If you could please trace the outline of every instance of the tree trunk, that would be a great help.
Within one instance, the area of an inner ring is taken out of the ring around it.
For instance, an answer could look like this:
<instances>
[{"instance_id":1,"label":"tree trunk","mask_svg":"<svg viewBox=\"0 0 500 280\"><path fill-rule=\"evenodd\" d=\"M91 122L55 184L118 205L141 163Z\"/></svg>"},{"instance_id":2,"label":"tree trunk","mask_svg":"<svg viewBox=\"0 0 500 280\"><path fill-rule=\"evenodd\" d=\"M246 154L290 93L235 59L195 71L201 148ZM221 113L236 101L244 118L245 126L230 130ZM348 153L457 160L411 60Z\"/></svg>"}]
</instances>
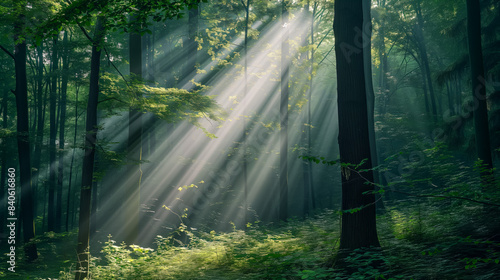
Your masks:
<instances>
[{"instance_id":1,"label":"tree trunk","mask_svg":"<svg viewBox=\"0 0 500 280\"><path fill-rule=\"evenodd\" d=\"M19 13L18 17L14 24L14 41L16 42L14 54L15 60L16 88L15 93L16 97L17 119L17 139L19 162L19 174L21 189L21 203L20 211L23 227L23 238L25 243L24 247L27 261L32 261L38 258L36 243L30 243L35 236L34 221L33 212L34 214L34 205L31 181L30 141L29 132L29 121L27 91L26 59L27 45L24 37L26 17L24 15L26 4L25 0L18 4Z\"/></svg>"},{"instance_id":2,"label":"tree trunk","mask_svg":"<svg viewBox=\"0 0 500 280\"><path fill-rule=\"evenodd\" d=\"M279 219L284 222L288 217L288 156L287 158L288 150L288 110L289 88L289 37L288 22L289 18L288 11L288 0L282 0L282 34L281 57L281 85L280 108L280 165L279 188L280 192L279 199Z\"/></svg>"},{"instance_id":3,"label":"tree trunk","mask_svg":"<svg viewBox=\"0 0 500 280\"><path fill-rule=\"evenodd\" d=\"M376 228L375 203L375 197L372 193L367 194L364 192L372 192L374 188L372 184L367 184L366 180L373 182L372 162L370 150L369 135L364 67L364 61L362 47L357 40L357 30L362 31L363 19L362 0L336 0L335 5L334 31L336 40L335 45L337 64L338 108L339 132L338 138L341 163L346 164L358 164L365 161L359 168L370 170L360 173L351 166L342 166L342 210L346 211L361 208L350 213L346 212L342 215L342 225L340 241L340 249L352 250L363 247L379 246Z\"/></svg>"},{"instance_id":4,"label":"tree trunk","mask_svg":"<svg viewBox=\"0 0 500 280\"><path fill-rule=\"evenodd\" d=\"M369 139L372 164L373 168L378 166L378 156L375 131L375 98L373 86L372 68L371 49L372 23L371 25L371 0L363 0L363 48L364 68L366 92L368 115L368 119ZM377 209L382 211L384 208L380 193L375 195L377 201L376 205ZM376 184L381 184L380 175L378 170L373 170L373 182ZM380 188L374 187L378 190Z\"/></svg>"},{"instance_id":5,"label":"tree trunk","mask_svg":"<svg viewBox=\"0 0 500 280\"><path fill-rule=\"evenodd\" d=\"M188 89L192 89L194 85L189 82L196 76L196 70L197 56L198 50L197 43L195 39L198 33L199 18L200 12L200 7L199 5L189 10L188 29L188 35L185 48L187 52L186 58L186 62L184 66L183 73L181 81L181 87Z\"/></svg>"},{"instance_id":6,"label":"tree trunk","mask_svg":"<svg viewBox=\"0 0 500 280\"><path fill-rule=\"evenodd\" d=\"M140 191L142 174L140 162L142 158L142 112L135 108L129 107L129 117L128 152L129 163L128 166L128 173L129 179L127 183L125 192L126 198L125 203L126 207L125 216L127 220L125 228L125 242L129 245L136 244L139 229ZM129 36L130 74L133 75L134 83L142 83L142 50L141 35L137 33L132 32ZM131 21L135 20L132 16Z\"/></svg>"},{"instance_id":7,"label":"tree trunk","mask_svg":"<svg viewBox=\"0 0 500 280\"><path fill-rule=\"evenodd\" d=\"M471 70L472 91L475 108L473 112L475 134L477 155L485 168L481 170L481 180L483 185L486 186L491 184L493 169L490 141L488 118L487 99L486 101L485 74L483 60L481 36L481 22L480 5L479 0L467 0L467 20L468 42L469 55Z\"/></svg>"},{"instance_id":8,"label":"tree trunk","mask_svg":"<svg viewBox=\"0 0 500 280\"><path fill-rule=\"evenodd\" d=\"M59 135L59 148L58 155L59 153L58 167L57 190L56 227L57 231L61 231L62 227L62 201L63 183L64 161L65 128L66 120L67 87L68 85L69 57L68 40L67 31L65 31L63 39L63 43L62 68L63 72L62 73L61 89L60 112Z\"/></svg>"},{"instance_id":9,"label":"tree trunk","mask_svg":"<svg viewBox=\"0 0 500 280\"><path fill-rule=\"evenodd\" d=\"M247 126L246 117L245 119L246 112L242 112L243 117L242 118L243 123L242 130L242 157L243 165L244 203L243 212L245 218L244 225L248 224L250 222L250 218L248 216L249 213L248 196L249 189L248 191L247 159L246 155L247 149L247 139L246 134ZM247 97L248 91L248 38L249 18L250 4L250 0L247 0L245 7L245 23L244 46L244 94L243 98ZM245 229L248 227L244 227Z\"/></svg>"},{"instance_id":10,"label":"tree trunk","mask_svg":"<svg viewBox=\"0 0 500 280\"><path fill-rule=\"evenodd\" d=\"M71 206L71 191L72 181L73 167L75 156L76 149L74 148L73 149L69 170L68 187L67 197L66 218L66 223L65 225L67 233L69 230L69 219L71 211L70 204ZM76 86L75 101L75 117L74 130L73 147L77 147L76 146L77 137L78 125L78 102L79 88L80 87Z\"/></svg>"},{"instance_id":11,"label":"tree trunk","mask_svg":"<svg viewBox=\"0 0 500 280\"><path fill-rule=\"evenodd\" d=\"M422 0L416 0L416 6L415 6L417 17L417 21L418 23L416 29L417 41L417 45L419 49L422 62L424 69L426 82L428 87L431 106L434 121L437 121L437 113L436 100L433 86L428 58L426 46L425 41L422 30L423 30L423 19L421 11L420 2Z\"/></svg>"},{"instance_id":12,"label":"tree trunk","mask_svg":"<svg viewBox=\"0 0 500 280\"><path fill-rule=\"evenodd\" d=\"M55 36L53 40L53 51L51 60L52 66L52 83L49 97L50 107L50 113L49 111L50 119L49 144L49 194L48 201L48 231L57 231L56 218L55 196L56 186L56 137L57 133L56 114L56 106L58 67L58 36Z\"/></svg>"},{"instance_id":13,"label":"tree trunk","mask_svg":"<svg viewBox=\"0 0 500 280\"><path fill-rule=\"evenodd\" d=\"M7 137L9 138L4 138L0 145L1 160L0 164L1 168L0 177L0 190L2 191L0 194L0 203L2 203L0 209L0 221L6 221L7 215L7 180L7 165L9 158L9 147L12 147L11 137ZM9 123L7 118L8 116L8 98L9 92L5 90L2 100L2 128L7 130ZM7 228L5 226L0 229L0 233L2 234L6 232Z\"/></svg>"},{"instance_id":14,"label":"tree trunk","mask_svg":"<svg viewBox=\"0 0 500 280\"><path fill-rule=\"evenodd\" d=\"M43 73L44 69L43 56L43 41L37 49L38 54L37 93L37 104L36 102L37 110L37 124L35 140L35 144L33 156L33 178L32 182L34 197L34 215L36 218L37 204L37 197L39 182L39 174L41 166L41 156L43 141L44 134L45 116L45 109L44 102L45 96L43 92Z\"/></svg>"},{"instance_id":15,"label":"tree trunk","mask_svg":"<svg viewBox=\"0 0 500 280\"><path fill-rule=\"evenodd\" d=\"M91 188L92 187L94 164L97 129L97 111L99 88L100 64L101 51L100 44L104 37L105 31L103 25L104 17L98 17L95 28L95 34L93 40L89 93L87 109L86 124L86 133L84 141L85 145L82 169L82 180L80 200L79 226L77 251L78 257L77 271L75 275L75 280L82 280L88 276L89 264L89 249L90 227Z\"/></svg>"}]
</instances>

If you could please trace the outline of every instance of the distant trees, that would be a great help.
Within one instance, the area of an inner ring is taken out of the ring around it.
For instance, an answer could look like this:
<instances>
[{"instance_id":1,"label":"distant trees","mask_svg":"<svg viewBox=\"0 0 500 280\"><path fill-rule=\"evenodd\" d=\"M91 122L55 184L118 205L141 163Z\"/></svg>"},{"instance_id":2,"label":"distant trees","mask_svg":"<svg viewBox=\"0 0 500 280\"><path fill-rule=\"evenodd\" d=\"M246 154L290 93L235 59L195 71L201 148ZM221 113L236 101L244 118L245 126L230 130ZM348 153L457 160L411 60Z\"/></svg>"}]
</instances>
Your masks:
<instances>
[{"instance_id":1,"label":"distant trees","mask_svg":"<svg viewBox=\"0 0 500 280\"><path fill-rule=\"evenodd\" d=\"M337 61L338 108L339 134L338 138L342 168L342 222L340 242L340 249L355 249L363 247L380 246L377 235L376 226L374 186L368 182L373 182L373 176L369 137L368 118L363 52L363 45L359 41L359 34L363 29L363 0L336 0L335 5L334 32L335 36L335 50Z\"/></svg>"}]
</instances>

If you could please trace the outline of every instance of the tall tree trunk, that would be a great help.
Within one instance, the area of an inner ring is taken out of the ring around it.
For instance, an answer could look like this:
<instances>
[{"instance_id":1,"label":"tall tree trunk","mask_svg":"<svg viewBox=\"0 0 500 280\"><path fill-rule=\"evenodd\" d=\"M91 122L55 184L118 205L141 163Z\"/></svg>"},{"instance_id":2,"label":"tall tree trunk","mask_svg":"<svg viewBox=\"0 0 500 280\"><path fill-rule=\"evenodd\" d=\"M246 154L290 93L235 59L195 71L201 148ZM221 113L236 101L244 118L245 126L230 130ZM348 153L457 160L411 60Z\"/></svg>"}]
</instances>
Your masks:
<instances>
[{"instance_id":1,"label":"tall tree trunk","mask_svg":"<svg viewBox=\"0 0 500 280\"><path fill-rule=\"evenodd\" d=\"M38 53L37 94L36 92L37 98L37 126L35 140L35 144L33 158L33 178L32 182L34 197L34 216L36 217L37 208L36 206L38 201L37 197L39 182L39 174L41 166L41 157L43 141L45 121L45 109L44 102L45 96L43 90L43 74L44 70L43 49L43 41L40 46L36 48Z\"/></svg>"},{"instance_id":2,"label":"tall tree trunk","mask_svg":"<svg viewBox=\"0 0 500 280\"><path fill-rule=\"evenodd\" d=\"M424 69L425 77L427 84L429 92L430 101L434 121L437 121L437 114L436 99L433 86L432 81L427 51L425 41L423 34L423 23L424 23L420 4L421 0L416 0L415 3L416 3L415 8L417 16L417 21L418 23L416 28L417 42L417 46L418 46L422 62Z\"/></svg>"},{"instance_id":3,"label":"tall tree trunk","mask_svg":"<svg viewBox=\"0 0 500 280\"><path fill-rule=\"evenodd\" d=\"M373 86L372 68L371 49L372 26L371 21L371 0L363 0L363 49L364 69L366 93L368 113L368 122L370 150L371 154L372 164L373 168L378 166L378 157L375 130L375 98ZM374 178L373 182L376 184L381 184L380 175L378 170L374 170L373 173ZM379 194L376 193L377 209L383 210L384 206Z\"/></svg>"},{"instance_id":4,"label":"tall tree trunk","mask_svg":"<svg viewBox=\"0 0 500 280\"><path fill-rule=\"evenodd\" d=\"M313 10L311 17L310 27L311 35L311 45L312 45L310 57L310 67L309 72L310 78L309 85L307 115L307 121L308 125L307 130L307 140L308 154L312 153L311 129L312 123L311 112L312 112L311 108L313 87L314 71L315 44L314 29L314 25L318 4L315 0ZM312 210L316 210L316 200L313 177L312 164L309 162L308 167L309 178L311 201Z\"/></svg>"},{"instance_id":5,"label":"tall tree trunk","mask_svg":"<svg viewBox=\"0 0 500 280\"><path fill-rule=\"evenodd\" d=\"M249 212L248 197L248 188L247 167L247 155L246 157L247 149L247 139L246 135L247 125L245 116L247 112L242 112L243 116L242 119L243 123L242 136L242 150L243 152L242 157L243 165L244 203L244 208L243 206L245 221L245 225L249 223L250 219L248 216ZM244 97L246 97L248 93L248 40L249 18L250 4L250 0L247 0L245 6L245 23L244 46Z\"/></svg>"},{"instance_id":6,"label":"tall tree trunk","mask_svg":"<svg viewBox=\"0 0 500 280\"><path fill-rule=\"evenodd\" d=\"M311 163L303 160L301 164L302 164L303 181L303 216L305 218L309 215L310 209L310 203L311 197L310 193L311 189L311 180L310 167ZM311 90L311 83L309 83L309 89L307 89L306 97L308 102L308 105L304 114L303 121L307 126L302 133L302 137L301 141L306 150L305 155L309 156L311 154L308 146L309 142L309 129L310 121L309 117L310 101L309 95ZM314 13L313 11L311 20L312 22L311 29L309 30L311 33L311 38L313 38ZM305 10L308 15L310 12L310 1L308 0L306 4ZM303 61L309 59L309 50L304 55ZM304 45L306 48L309 43L306 32L306 38L304 41ZM309 73L311 76L309 77L312 81L312 73ZM313 67L312 63L309 67ZM313 62L310 59L309 62Z\"/></svg>"},{"instance_id":7,"label":"tall tree trunk","mask_svg":"<svg viewBox=\"0 0 500 280\"><path fill-rule=\"evenodd\" d=\"M9 149L13 144L11 141L11 137L8 137L1 142L0 145L1 162L0 163L1 168L0 179L0 191L2 191L0 194L0 203L2 203L0 209L0 221L6 221L7 215L7 169L8 169L7 165L9 158ZM2 128L7 129L9 124L8 119L8 98L9 92L5 90L2 100ZM0 233L5 233L7 229L5 226L0 229Z\"/></svg>"},{"instance_id":8,"label":"tall tree trunk","mask_svg":"<svg viewBox=\"0 0 500 280\"><path fill-rule=\"evenodd\" d=\"M58 167L57 190L57 197L56 220L56 229L61 232L62 226L62 200L63 184L64 162L65 130L66 118L67 94L69 63L69 59L68 38L67 31L65 31L63 39L62 72L61 90L60 111L59 136L59 154Z\"/></svg>"},{"instance_id":9,"label":"tall tree trunk","mask_svg":"<svg viewBox=\"0 0 500 280\"><path fill-rule=\"evenodd\" d=\"M480 4L479 0L467 0L467 22L468 42L469 56L471 69L472 95L476 108L473 112L475 136L476 140L476 147L478 159L481 160L485 168L481 173L481 178L482 184L486 186L491 184L493 168L491 152L489 129L486 90L484 83L485 77L485 73L483 61L481 34L481 23Z\"/></svg>"},{"instance_id":10,"label":"tall tree trunk","mask_svg":"<svg viewBox=\"0 0 500 280\"><path fill-rule=\"evenodd\" d=\"M52 84L49 98L50 100L50 120L49 143L49 181L48 214L48 231L57 231L55 199L56 185L56 137L57 133L56 114L56 108L58 68L58 36L55 36L53 40L53 51L51 60L52 66Z\"/></svg>"},{"instance_id":11,"label":"tall tree trunk","mask_svg":"<svg viewBox=\"0 0 500 280\"><path fill-rule=\"evenodd\" d=\"M194 86L189 82L196 76L196 70L197 56L198 50L197 43L195 39L198 33L199 18L200 10L200 6L198 5L189 10L188 29L188 36L186 42L186 52L187 50L186 62L184 66L183 73L181 81L181 85L183 88L190 89Z\"/></svg>"},{"instance_id":12,"label":"tall tree trunk","mask_svg":"<svg viewBox=\"0 0 500 280\"><path fill-rule=\"evenodd\" d=\"M342 220L340 243L340 249L346 249L350 250L362 247L379 246L376 228L375 203L375 196L371 193L374 189L373 185L367 184L366 180L373 182L372 162L370 150L366 92L363 53L356 37L356 30L362 30L363 22L363 9L362 0L336 0L335 5L334 31L336 40L335 46L337 65L338 109L339 131L338 139L340 152L340 159L343 164L359 164L363 161L366 161L359 167L369 171L361 172L352 170L351 167L342 166L342 211L360 208L352 213L344 212Z\"/></svg>"},{"instance_id":13,"label":"tall tree trunk","mask_svg":"<svg viewBox=\"0 0 500 280\"><path fill-rule=\"evenodd\" d=\"M30 243L35 236L34 219L33 215L34 211L34 205L32 188L31 183L30 137L29 136L29 121L27 91L26 56L27 49L25 37L25 26L26 18L24 13L27 4L26 1L19 1L16 8L19 9L19 14L14 24L14 41L16 42L14 54L15 60L16 88L15 92L17 113L17 141L19 161L19 174L21 189L21 203L20 211L23 227L23 238L25 243L24 247L27 261L31 261L38 259L36 243Z\"/></svg>"},{"instance_id":14,"label":"tall tree trunk","mask_svg":"<svg viewBox=\"0 0 500 280\"><path fill-rule=\"evenodd\" d=\"M74 148L73 148L70 166L69 169L68 188L67 197L66 218L66 223L65 225L67 233L69 230L69 219L71 211L70 212L71 198L71 191L72 181L73 167L75 156L76 149ZM79 88L80 87L76 86L75 101L75 117L74 130L73 147L76 147L77 136L78 126L78 102Z\"/></svg>"},{"instance_id":15,"label":"tall tree trunk","mask_svg":"<svg viewBox=\"0 0 500 280\"><path fill-rule=\"evenodd\" d=\"M77 251L78 257L78 269L75 275L75 280L82 280L88 276L89 264L89 249L90 227L91 191L93 178L95 151L97 131L97 111L99 88L100 64L101 50L100 45L104 37L105 31L103 25L104 18L100 16L97 19L93 41L91 61L91 67L89 93L86 120L86 133L84 141L84 155L82 169L82 180L80 200L79 226Z\"/></svg>"},{"instance_id":16,"label":"tall tree trunk","mask_svg":"<svg viewBox=\"0 0 500 280\"><path fill-rule=\"evenodd\" d=\"M288 0L282 0L282 34L281 57L281 85L280 108L280 157L279 194L279 219L284 222L288 217L288 136L288 110L289 88L289 37L288 22L289 18L288 9Z\"/></svg>"},{"instance_id":17,"label":"tall tree trunk","mask_svg":"<svg viewBox=\"0 0 500 280\"><path fill-rule=\"evenodd\" d=\"M128 168L128 175L130 178L126 184L126 206L125 217L128 219L125 227L125 242L129 245L136 244L139 228L140 191L142 174L140 162L142 159L142 112L130 106L129 111L129 124L128 145L127 143L129 161ZM132 31L129 36L130 74L133 75L134 83L142 83L142 52L141 35ZM132 16L131 21L135 20Z\"/></svg>"}]
</instances>

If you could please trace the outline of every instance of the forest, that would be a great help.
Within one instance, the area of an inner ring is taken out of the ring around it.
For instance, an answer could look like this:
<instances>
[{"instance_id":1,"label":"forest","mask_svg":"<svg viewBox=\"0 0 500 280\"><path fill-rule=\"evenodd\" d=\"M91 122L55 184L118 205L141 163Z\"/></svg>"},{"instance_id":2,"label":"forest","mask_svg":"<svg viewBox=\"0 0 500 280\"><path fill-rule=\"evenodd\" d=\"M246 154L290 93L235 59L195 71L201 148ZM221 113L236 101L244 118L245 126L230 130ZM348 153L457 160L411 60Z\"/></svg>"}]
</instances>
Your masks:
<instances>
[{"instance_id":1,"label":"forest","mask_svg":"<svg viewBox=\"0 0 500 280\"><path fill-rule=\"evenodd\" d=\"M500 0L17 0L0 2L0 279L216 279L469 279L473 280L500 279L500 183L497 169L500 159Z\"/></svg>"}]
</instances>

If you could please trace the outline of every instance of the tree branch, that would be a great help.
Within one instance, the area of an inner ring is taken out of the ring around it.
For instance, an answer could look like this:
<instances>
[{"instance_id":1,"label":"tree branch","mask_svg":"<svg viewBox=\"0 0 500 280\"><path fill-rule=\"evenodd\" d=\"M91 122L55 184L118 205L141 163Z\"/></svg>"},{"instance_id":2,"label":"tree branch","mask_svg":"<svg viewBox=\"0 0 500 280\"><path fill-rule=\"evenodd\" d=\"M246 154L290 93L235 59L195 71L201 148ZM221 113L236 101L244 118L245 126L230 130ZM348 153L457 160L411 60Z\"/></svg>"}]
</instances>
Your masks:
<instances>
[{"instance_id":1,"label":"tree branch","mask_svg":"<svg viewBox=\"0 0 500 280\"><path fill-rule=\"evenodd\" d=\"M11 58L15 60L15 56L8 50L1 45L0 44L0 49L1 49L8 54Z\"/></svg>"}]
</instances>

